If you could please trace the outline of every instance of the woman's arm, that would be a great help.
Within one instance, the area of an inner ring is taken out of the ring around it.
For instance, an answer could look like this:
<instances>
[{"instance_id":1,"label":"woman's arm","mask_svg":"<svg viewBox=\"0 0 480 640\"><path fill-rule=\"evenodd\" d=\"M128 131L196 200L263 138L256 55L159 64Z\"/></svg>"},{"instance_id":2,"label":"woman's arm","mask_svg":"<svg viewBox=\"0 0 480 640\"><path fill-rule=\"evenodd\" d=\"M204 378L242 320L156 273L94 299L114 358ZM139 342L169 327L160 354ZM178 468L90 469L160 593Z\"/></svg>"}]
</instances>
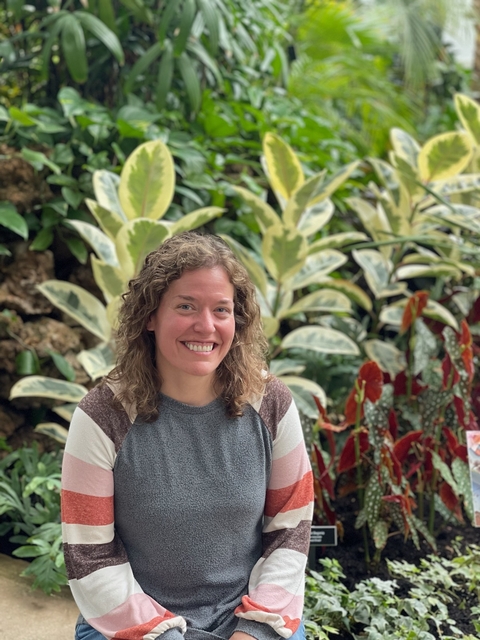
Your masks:
<instances>
[{"instance_id":1,"label":"woman's arm","mask_svg":"<svg viewBox=\"0 0 480 640\"><path fill-rule=\"evenodd\" d=\"M182 640L186 627L184 619L171 613L143 592L134 576L121 540L115 531L113 468L118 450L131 424L126 414L109 409L111 392L107 387L93 389L81 402L73 416L66 445L62 469L62 527L65 559L71 590L81 613L91 625L107 638L120 638L124 640L156 640L160 635L163 640Z\"/></svg>"},{"instance_id":2,"label":"woman's arm","mask_svg":"<svg viewBox=\"0 0 480 640\"><path fill-rule=\"evenodd\" d=\"M250 578L248 595L244 596L235 613L239 618L237 629L259 640L271 640L278 637L289 638L298 628L302 618L306 561L308 556L311 523L313 512L313 478L310 464L306 450L299 416L289 390L276 379L270 386L271 390L259 409L259 413L269 427L273 437L273 455L272 470L267 491L264 518L262 556L253 568Z\"/></svg>"}]
</instances>

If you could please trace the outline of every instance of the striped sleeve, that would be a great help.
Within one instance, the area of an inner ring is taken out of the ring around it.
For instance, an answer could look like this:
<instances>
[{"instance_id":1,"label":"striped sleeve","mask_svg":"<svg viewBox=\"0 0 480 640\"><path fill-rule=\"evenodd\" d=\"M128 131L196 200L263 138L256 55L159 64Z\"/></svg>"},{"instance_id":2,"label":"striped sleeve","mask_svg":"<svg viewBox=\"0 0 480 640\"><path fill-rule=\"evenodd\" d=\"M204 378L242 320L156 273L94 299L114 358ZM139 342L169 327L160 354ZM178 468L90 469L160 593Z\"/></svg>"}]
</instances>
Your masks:
<instances>
[{"instance_id":1,"label":"striped sleeve","mask_svg":"<svg viewBox=\"0 0 480 640\"><path fill-rule=\"evenodd\" d=\"M62 531L65 560L70 587L80 612L90 625L108 639L135 640L154 640L166 632L169 640L181 640L186 630L185 619L171 613L142 591L134 576L122 543L115 531L113 470L117 453L132 424L126 413L115 411L111 406L112 391L107 387L95 387L80 403L74 413L69 430L62 466Z\"/></svg>"},{"instance_id":2,"label":"striped sleeve","mask_svg":"<svg viewBox=\"0 0 480 640\"><path fill-rule=\"evenodd\" d=\"M248 633L259 640L269 640L276 637L290 638L296 631L301 623L304 595L305 569L308 555L311 523L313 514L313 477L298 413L288 388L275 378L268 386L267 392L257 410L273 437L273 452L272 469L266 497L263 532L263 554L254 567L250 576L248 594L242 598L242 603L234 612L239 619L237 629Z\"/></svg>"}]
</instances>

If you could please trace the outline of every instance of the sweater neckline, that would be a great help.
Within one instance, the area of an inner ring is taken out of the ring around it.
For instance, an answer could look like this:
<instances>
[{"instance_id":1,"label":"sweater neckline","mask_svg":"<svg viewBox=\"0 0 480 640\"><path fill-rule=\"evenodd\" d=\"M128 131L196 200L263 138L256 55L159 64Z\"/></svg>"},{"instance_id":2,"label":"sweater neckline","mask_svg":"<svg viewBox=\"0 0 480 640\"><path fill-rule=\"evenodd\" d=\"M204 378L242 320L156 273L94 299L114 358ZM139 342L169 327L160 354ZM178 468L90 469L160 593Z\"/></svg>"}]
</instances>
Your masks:
<instances>
[{"instance_id":1,"label":"sweater neckline","mask_svg":"<svg viewBox=\"0 0 480 640\"><path fill-rule=\"evenodd\" d=\"M175 412L187 413L196 415L210 413L221 409L225 410L225 401L220 397L218 397L206 405L200 406L196 406L187 404L174 399L160 392L159 394L161 409L169 409Z\"/></svg>"}]
</instances>

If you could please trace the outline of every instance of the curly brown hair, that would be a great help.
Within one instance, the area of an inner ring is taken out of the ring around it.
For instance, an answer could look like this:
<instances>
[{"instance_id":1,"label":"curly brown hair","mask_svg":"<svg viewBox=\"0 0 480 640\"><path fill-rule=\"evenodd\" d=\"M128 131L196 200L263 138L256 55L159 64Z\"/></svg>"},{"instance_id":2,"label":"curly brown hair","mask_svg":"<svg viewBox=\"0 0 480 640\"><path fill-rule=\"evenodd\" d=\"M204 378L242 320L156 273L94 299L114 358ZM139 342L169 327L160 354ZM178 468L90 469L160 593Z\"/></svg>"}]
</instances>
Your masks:
<instances>
[{"instance_id":1,"label":"curly brown hair","mask_svg":"<svg viewBox=\"0 0 480 640\"><path fill-rule=\"evenodd\" d=\"M148 423L159 417L158 396L160 379L155 360L155 338L153 333L146 328L149 318L158 308L161 298L172 282L180 278L184 272L220 266L225 270L234 288L234 304L235 334L231 348L216 370L215 385L217 392L225 401L228 415L232 417L242 415L244 405L254 397L263 392L267 379L265 375L268 344L262 331L260 311L256 301L255 288L244 267L235 256L227 244L218 236L189 231L171 237L147 256L139 274L130 281L119 311L119 321L116 337L117 358L115 367L103 382L113 382L115 406L134 406L137 414Z\"/></svg>"}]
</instances>

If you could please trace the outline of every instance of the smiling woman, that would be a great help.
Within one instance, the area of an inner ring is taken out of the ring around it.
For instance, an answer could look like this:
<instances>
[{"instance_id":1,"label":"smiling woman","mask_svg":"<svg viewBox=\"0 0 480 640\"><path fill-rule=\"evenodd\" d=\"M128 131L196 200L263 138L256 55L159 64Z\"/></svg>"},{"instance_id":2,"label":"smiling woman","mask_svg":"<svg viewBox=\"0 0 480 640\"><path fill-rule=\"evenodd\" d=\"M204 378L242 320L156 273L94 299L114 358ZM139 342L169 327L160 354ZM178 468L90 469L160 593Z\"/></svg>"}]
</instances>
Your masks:
<instances>
[{"instance_id":1,"label":"smiling woman","mask_svg":"<svg viewBox=\"0 0 480 640\"><path fill-rule=\"evenodd\" d=\"M188 232L171 238L148 256L139 275L130 281L119 316L117 365L113 372L81 401L73 417L64 456L62 484L62 515L65 558L71 589L81 612L76 631L76 640L98 640L114 638L125 640L272 640L283 638L304 640L302 618L304 579L313 506L312 474L297 410L287 387L266 372L265 345L253 283L226 244L217 237Z\"/></svg>"}]
</instances>

